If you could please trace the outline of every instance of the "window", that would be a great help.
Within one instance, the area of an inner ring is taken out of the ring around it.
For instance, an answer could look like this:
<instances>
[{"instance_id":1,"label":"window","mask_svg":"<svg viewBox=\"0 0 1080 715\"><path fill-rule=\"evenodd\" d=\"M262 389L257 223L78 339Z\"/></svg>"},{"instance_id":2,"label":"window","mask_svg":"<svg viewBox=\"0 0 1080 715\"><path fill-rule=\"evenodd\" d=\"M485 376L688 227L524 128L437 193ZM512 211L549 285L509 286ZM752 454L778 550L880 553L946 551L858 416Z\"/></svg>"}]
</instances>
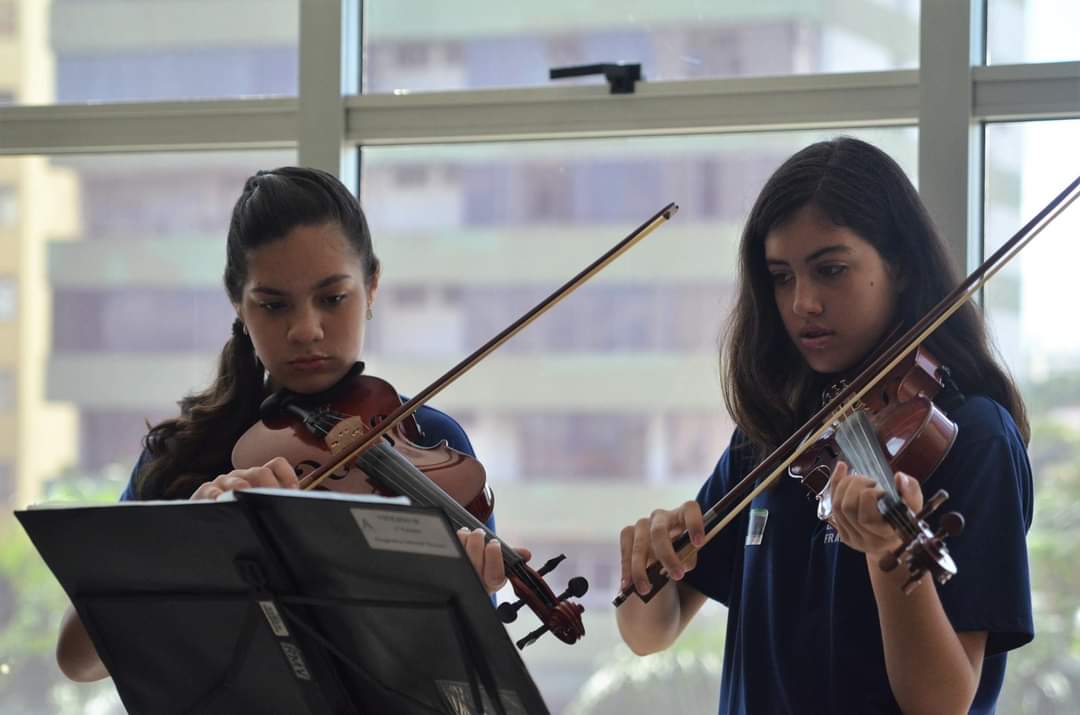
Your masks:
<instances>
[{"instance_id":1,"label":"window","mask_svg":"<svg viewBox=\"0 0 1080 715\"><path fill-rule=\"evenodd\" d=\"M40 20L48 26L48 35L28 35L24 73L33 91L29 103L65 103L172 100L287 95L297 94L298 61L297 56L299 0L238 0L222 4L213 0L158 0L134 4L104 0L58 0L50 4Z\"/></svg>"},{"instance_id":2,"label":"window","mask_svg":"<svg viewBox=\"0 0 1080 715\"><path fill-rule=\"evenodd\" d=\"M0 184L0 228L10 228L15 226L18 222L19 218L18 193L15 186L11 185Z\"/></svg>"},{"instance_id":3,"label":"window","mask_svg":"<svg viewBox=\"0 0 1080 715\"><path fill-rule=\"evenodd\" d=\"M13 277L0 277L0 321L10 321L15 319L17 315L17 280Z\"/></svg>"},{"instance_id":4,"label":"window","mask_svg":"<svg viewBox=\"0 0 1080 715\"><path fill-rule=\"evenodd\" d=\"M478 0L463 5L426 1L405 3L367 3L364 7L368 62L365 68L364 91L475 89L549 84L547 69L565 65L620 61L641 63L647 81L914 68L918 60L918 3L883 3L865 0L841 4L782 3L778 6L747 3L696 3L676 5L642 1L609 5L562 1L520 5ZM597 77L575 81L595 84ZM415 70L425 64L426 74Z\"/></svg>"},{"instance_id":5,"label":"window","mask_svg":"<svg viewBox=\"0 0 1080 715\"><path fill-rule=\"evenodd\" d=\"M17 23L18 15L16 2L13 0L0 0L0 38L10 37L14 36L17 31Z\"/></svg>"},{"instance_id":6,"label":"window","mask_svg":"<svg viewBox=\"0 0 1080 715\"><path fill-rule=\"evenodd\" d=\"M1078 554L1075 519L1071 515L1078 483L1077 465L1080 461L1080 336L1068 317L1073 303L1074 268L1080 259L1076 238L1080 233L1080 207L1073 205L1059 216L986 286L985 304L997 344L1022 392L1032 429L1029 451L1035 483L1035 516L1028 539L1036 629L1042 644L1040 651L1024 648L1011 654L1006 688L998 708L1003 712L1021 712L1032 703L1039 703L1040 712L1058 708L1075 709L1079 682L1069 629L1055 625L1074 622L1078 616L1077 584L1069 577ZM1080 128L1080 120L995 124L986 127L986 250L996 248L1076 177L1080 151L1074 139ZM1065 688L1052 693L1041 688L1045 678L1055 678ZM1034 667L1040 675L1038 681L1031 675Z\"/></svg>"},{"instance_id":7,"label":"window","mask_svg":"<svg viewBox=\"0 0 1080 715\"><path fill-rule=\"evenodd\" d=\"M988 0L986 4L987 12L987 48L988 62L994 64L1008 64L1030 62L1056 62L1080 59L1080 46L1077 42L1077 29L1080 25L1080 5L1070 0Z\"/></svg>"}]
</instances>

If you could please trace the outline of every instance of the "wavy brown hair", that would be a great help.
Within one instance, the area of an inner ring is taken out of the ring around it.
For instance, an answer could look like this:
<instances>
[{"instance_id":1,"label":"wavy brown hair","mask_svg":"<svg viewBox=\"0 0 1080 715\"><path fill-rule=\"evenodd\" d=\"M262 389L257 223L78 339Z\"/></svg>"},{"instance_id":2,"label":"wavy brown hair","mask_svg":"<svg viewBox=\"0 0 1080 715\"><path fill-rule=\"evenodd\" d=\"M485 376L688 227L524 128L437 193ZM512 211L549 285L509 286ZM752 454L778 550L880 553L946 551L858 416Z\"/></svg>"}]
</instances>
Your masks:
<instances>
[{"instance_id":1,"label":"wavy brown hair","mask_svg":"<svg viewBox=\"0 0 1080 715\"><path fill-rule=\"evenodd\" d=\"M913 185L896 162L878 148L857 139L844 137L807 146L785 161L766 182L749 215L740 241L738 298L723 338L721 362L724 400L735 421L762 455L771 452L820 407L822 392L836 377L812 372L784 329L765 259L764 243L769 232L791 220L802 207L813 206L836 225L846 227L870 243L902 279L903 288L898 299L895 323L906 330L960 283L945 247ZM1008 372L995 360L981 313L969 301L927 339L926 346L949 370L962 393L987 395L1007 408L1027 442L1030 432L1023 401Z\"/></svg>"},{"instance_id":2,"label":"wavy brown hair","mask_svg":"<svg viewBox=\"0 0 1080 715\"><path fill-rule=\"evenodd\" d=\"M136 498L188 498L200 484L231 470L230 453L235 442L259 417L259 406L268 393L266 371L255 354L252 342L238 319L220 354L216 378L206 390L188 396L179 401L180 415L150 427L143 444L144 454L134 483ZM358 201L334 175L312 168L284 167L249 176L233 209L226 244L226 263L223 280L230 301L238 306L247 277L247 261L251 251L283 238L295 227L338 224L361 261L368 284L379 272L379 263L373 251L369 227Z\"/></svg>"}]
</instances>

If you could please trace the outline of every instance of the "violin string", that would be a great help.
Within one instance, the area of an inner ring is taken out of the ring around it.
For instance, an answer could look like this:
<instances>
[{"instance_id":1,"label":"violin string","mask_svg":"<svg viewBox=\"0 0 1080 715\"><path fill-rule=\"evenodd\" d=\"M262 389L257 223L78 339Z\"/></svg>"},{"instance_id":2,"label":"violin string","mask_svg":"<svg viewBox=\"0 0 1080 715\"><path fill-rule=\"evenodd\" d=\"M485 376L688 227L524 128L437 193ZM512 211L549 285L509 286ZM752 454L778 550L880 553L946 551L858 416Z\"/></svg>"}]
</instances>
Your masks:
<instances>
[{"instance_id":1,"label":"violin string","mask_svg":"<svg viewBox=\"0 0 1080 715\"><path fill-rule=\"evenodd\" d=\"M422 481L416 478L414 472L418 469L402 455L386 443L376 445L371 449L373 461L377 461L391 473L394 482L393 487L420 503L436 505L444 508L452 523L458 528L465 527L483 530L489 539L497 538L495 534L443 490L429 480L425 474ZM503 542L499 540L504 562L512 566L521 563L521 557ZM378 471L381 476L384 471Z\"/></svg>"},{"instance_id":2,"label":"violin string","mask_svg":"<svg viewBox=\"0 0 1080 715\"><path fill-rule=\"evenodd\" d=\"M860 412L860 417L857 421L857 426L866 450L877 465L877 475L883 489L895 500L900 499L895 484L895 475L883 451L874 429L865 413Z\"/></svg>"},{"instance_id":3,"label":"violin string","mask_svg":"<svg viewBox=\"0 0 1080 715\"><path fill-rule=\"evenodd\" d=\"M885 491L888 498L882 515L901 535L910 539L916 536L914 525L900 515L896 509L900 500L894 484L889 479L891 468L881 449L880 444L864 410L859 409L855 411L839 424L836 431L837 441L841 448L851 461L854 471L872 477Z\"/></svg>"},{"instance_id":4,"label":"violin string","mask_svg":"<svg viewBox=\"0 0 1080 715\"><path fill-rule=\"evenodd\" d=\"M392 487L415 502L441 506L455 528L470 528L483 530L489 539L498 538L486 526L434 484L424 475L424 481L417 480L412 472L418 469L388 443L384 442L373 446L358 458L358 465L367 459L372 465L374 471L381 476L389 475ZM499 539L500 549L507 570L526 583L547 602L546 592L520 555ZM351 416L335 411L327 410L318 414L310 424L323 436L329 434L333 427Z\"/></svg>"}]
</instances>

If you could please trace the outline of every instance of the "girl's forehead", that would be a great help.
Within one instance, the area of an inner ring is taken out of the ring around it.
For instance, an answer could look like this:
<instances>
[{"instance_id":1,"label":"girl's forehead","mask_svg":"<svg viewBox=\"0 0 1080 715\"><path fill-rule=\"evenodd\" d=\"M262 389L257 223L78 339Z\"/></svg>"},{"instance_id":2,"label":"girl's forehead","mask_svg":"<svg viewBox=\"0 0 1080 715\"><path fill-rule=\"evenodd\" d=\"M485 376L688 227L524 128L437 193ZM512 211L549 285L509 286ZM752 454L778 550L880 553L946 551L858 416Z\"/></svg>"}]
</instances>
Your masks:
<instances>
[{"instance_id":1,"label":"girl's forehead","mask_svg":"<svg viewBox=\"0 0 1080 715\"><path fill-rule=\"evenodd\" d=\"M770 230L764 240L764 252L767 260L777 260L791 263L808 261L832 253L846 253L850 255L857 255L873 249L870 243L848 227L836 225L830 221L798 216Z\"/></svg>"},{"instance_id":2,"label":"girl's forehead","mask_svg":"<svg viewBox=\"0 0 1080 715\"><path fill-rule=\"evenodd\" d=\"M270 242L248 252L247 257L248 287L265 283L314 284L327 277L345 274L357 279L362 273L362 261L338 227L329 225L318 227L301 226L291 231L283 238Z\"/></svg>"}]
</instances>

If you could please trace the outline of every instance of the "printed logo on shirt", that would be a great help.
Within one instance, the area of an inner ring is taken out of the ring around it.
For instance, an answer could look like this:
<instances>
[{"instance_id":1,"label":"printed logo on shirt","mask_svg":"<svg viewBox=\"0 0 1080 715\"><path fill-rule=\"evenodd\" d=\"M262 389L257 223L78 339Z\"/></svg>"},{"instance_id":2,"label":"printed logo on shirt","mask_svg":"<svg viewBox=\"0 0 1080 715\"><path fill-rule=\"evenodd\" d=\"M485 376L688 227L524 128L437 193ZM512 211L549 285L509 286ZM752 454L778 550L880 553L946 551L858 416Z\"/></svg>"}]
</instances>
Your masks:
<instances>
[{"instance_id":1,"label":"printed logo on shirt","mask_svg":"<svg viewBox=\"0 0 1080 715\"><path fill-rule=\"evenodd\" d=\"M824 543L827 544L840 543L838 533L831 524L827 524L824 534Z\"/></svg>"},{"instance_id":2,"label":"printed logo on shirt","mask_svg":"<svg viewBox=\"0 0 1080 715\"><path fill-rule=\"evenodd\" d=\"M749 516L749 525L745 543L746 546L756 546L762 543L764 533L768 517L768 510L763 508L750 509Z\"/></svg>"}]
</instances>

